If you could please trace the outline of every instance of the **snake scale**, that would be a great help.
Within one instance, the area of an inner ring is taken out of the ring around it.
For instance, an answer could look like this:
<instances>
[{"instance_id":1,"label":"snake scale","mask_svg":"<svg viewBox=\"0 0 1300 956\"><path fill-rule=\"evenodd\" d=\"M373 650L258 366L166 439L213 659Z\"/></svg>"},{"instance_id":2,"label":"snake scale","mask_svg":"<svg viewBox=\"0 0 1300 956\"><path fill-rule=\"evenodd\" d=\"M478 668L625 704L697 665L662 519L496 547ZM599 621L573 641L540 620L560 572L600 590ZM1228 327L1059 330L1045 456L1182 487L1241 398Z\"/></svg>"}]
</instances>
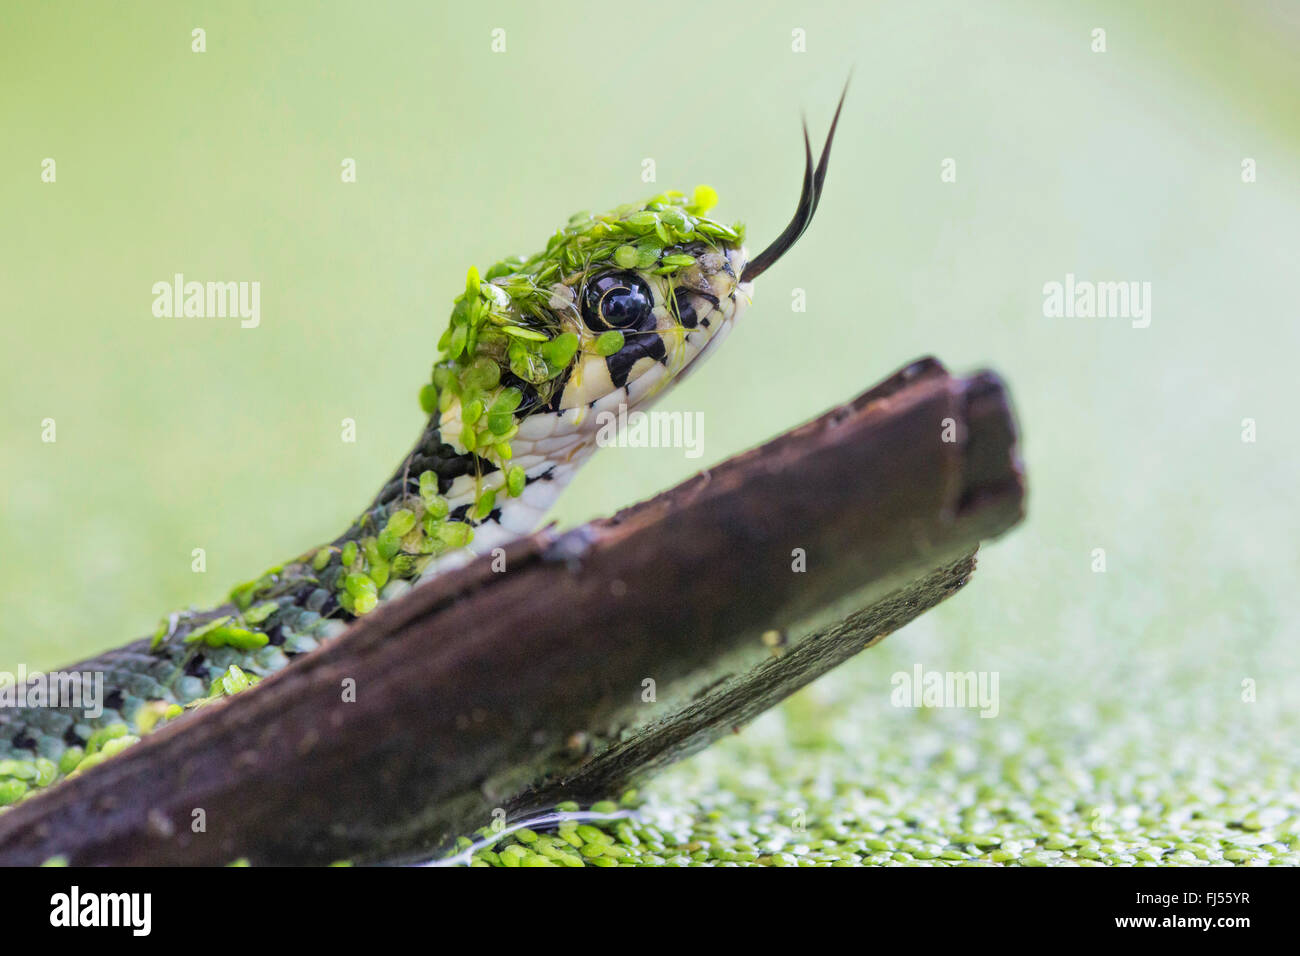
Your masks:
<instances>
[{"instance_id":1,"label":"snake scale","mask_svg":"<svg viewBox=\"0 0 1300 956\"><path fill-rule=\"evenodd\" d=\"M743 228L708 218L717 194L701 186L689 197L672 191L598 215L576 214L531 258L508 257L481 274L472 267L438 345L441 354L419 396L429 418L416 444L366 508L342 535L233 589L227 603L213 609L169 614L156 633L50 675L0 689L0 807L7 806L110 758L165 722L174 721L215 698L240 692L341 633L353 621L432 577L532 531L575 472L596 450L604 415L646 406L718 347L751 300L752 282L792 247L810 224L822 193L831 145L843 102L842 95L817 164L804 129L805 169L799 202L793 220L764 251L750 260L743 244Z\"/></svg>"}]
</instances>

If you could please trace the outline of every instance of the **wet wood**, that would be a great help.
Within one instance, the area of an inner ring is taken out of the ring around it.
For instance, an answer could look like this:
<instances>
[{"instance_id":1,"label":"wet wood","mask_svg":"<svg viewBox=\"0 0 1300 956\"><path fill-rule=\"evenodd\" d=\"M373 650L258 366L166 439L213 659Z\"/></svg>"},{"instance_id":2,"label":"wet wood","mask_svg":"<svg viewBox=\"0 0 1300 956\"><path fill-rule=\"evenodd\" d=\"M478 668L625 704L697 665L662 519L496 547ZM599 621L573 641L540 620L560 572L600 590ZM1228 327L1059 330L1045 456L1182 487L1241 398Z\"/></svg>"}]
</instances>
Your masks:
<instances>
[{"instance_id":1,"label":"wet wood","mask_svg":"<svg viewBox=\"0 0 1300 956\"><path fill-rule=\"evenodd\" d=\"M448 840L490 823L495 809L514 816L570 799L584 803L606 798L741 727L791 693L959 590L972 576L978 544L1013 527L1023 514L1024 489L1009 401L999 380L989 372L958 379L929 359L915 363L848 403L613 517L563 533L548 530L511 544L501 574L484 558L387 603L330 644L254 688L156 732L121 755L0 815L0 864L38 863L59 853L75 864L222 864L243 857L258 865L425 859ZM192 832L201 809L206 831Z\"/></svg>"}]
</instances>

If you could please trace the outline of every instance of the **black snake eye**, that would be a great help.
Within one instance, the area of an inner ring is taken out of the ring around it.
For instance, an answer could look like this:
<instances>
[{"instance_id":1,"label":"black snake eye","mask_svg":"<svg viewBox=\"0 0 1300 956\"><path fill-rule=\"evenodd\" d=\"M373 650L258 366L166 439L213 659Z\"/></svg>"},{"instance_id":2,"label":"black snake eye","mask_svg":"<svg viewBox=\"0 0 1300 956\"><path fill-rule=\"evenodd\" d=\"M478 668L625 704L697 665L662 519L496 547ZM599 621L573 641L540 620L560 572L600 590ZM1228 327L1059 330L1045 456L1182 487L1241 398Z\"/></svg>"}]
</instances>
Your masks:
<instances>
[{"instance_id":1,"label":"black snake eye","mask_svg":"<svg viewBox=\"0 0 1300 956\"><path fill-rule=\"evenodd\" d=\"M644 280L632 273L611 273L599 277L587 283L583 296L583 319L588 328L599 334L612 329L640 328L651 314L654 302L651 290Z\"/></svg>"}]
</instances>

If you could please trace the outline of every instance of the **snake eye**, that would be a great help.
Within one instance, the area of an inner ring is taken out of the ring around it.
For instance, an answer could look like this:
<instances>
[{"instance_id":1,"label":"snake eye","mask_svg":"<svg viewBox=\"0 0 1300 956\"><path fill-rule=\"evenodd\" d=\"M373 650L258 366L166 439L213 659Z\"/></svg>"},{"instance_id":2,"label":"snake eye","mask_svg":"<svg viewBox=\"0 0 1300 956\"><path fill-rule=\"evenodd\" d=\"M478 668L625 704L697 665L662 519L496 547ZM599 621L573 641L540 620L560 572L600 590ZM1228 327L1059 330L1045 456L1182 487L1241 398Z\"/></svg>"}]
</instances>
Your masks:
<instances>
[{"instance_id":1,"label":"snake eye","mask_svg":"<svg viewBox=\"0 0 1300 956\"><path fill-rule=\"evenodd\" d=\"M583 319L588 328L595 332L601 333L613 329L639 328L653 310L653 296L649 287L641 278L631 273L611 273L599 277L587 283L583 296Z\"/></svg>"}]
</instances>

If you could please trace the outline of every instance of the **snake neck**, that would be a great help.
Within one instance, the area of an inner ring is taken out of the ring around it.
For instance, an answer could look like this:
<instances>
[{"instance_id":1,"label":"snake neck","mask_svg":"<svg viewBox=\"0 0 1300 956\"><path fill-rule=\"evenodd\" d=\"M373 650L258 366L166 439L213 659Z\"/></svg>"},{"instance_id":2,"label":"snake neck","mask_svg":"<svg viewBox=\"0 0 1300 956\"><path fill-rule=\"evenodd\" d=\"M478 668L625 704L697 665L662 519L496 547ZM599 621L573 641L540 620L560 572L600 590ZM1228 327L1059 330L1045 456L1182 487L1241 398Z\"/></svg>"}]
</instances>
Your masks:
<instances>
[{"instance_id":1,"label":"snake neck","mask_svg":"<svg viewBox=\"0 0 1300 956\"><path fill-rule=\"evenodd\" d=\"M211 610L178 612L165 618L155 634L73 666L66 673L94 675L105 690L96 713L79 706L0 707L0 760L17 760L26 768L57 766L50 779L67 774L116 734L126 742L212 697L231 693L285 667L291 660L343 632L351 622L416 585L535 529L562 489L595 447L588 434L561 414L547 413L524 418L514 439L513 486L502 468L466 450L452 435L460 433L454 410L430 418L417 442L363 512L334 540L233 589L229 601Z\"/></svg>"},{"instance_id":2,"label":"snake neck","mask_svg":"<svg viewBox=\"0 0 1300 956\"><path fill-rule=\"evenodd\" d=\"M464 448L459 439L458 407L430 418L415 445L349 529L329 543L234 589L230 598L239 622L226 624L266 635L264 646L283 646L292 654L306 635L310 646L341 633L350 622L426 580L498 548L536 529L550 506L594 448L579 429L566 428L563 414L547 413L525 419L513 441L515 452L508 470ZM257 637L236 636L235 643L260 643ZM211 613L224 617L226 606Z\"/></svg>"},{"instance_id":3,"label":"snake neck","mask_svg":"<svg viewBox=\"0 0 1300 956\"><path fill-rule=\"evenodd\" d=\"M552 503L595 447L586 431L571 426L564 413L544 413L524 419L514 439L509 471L465 449L455 437L461 433L455 408L430 417L417 442L363 512L334 540L233 589L228 604L201 614L170 618L161 637L156 635L151 650L182 649L185 671L200 678L215 679L233 663L250 663L256 674L283 666L274 648L291 657L341 633L353 621L418 584L536 529ZM228 647L244 653L234 655L222 652Z\"/></svg>"}]
</instances>

